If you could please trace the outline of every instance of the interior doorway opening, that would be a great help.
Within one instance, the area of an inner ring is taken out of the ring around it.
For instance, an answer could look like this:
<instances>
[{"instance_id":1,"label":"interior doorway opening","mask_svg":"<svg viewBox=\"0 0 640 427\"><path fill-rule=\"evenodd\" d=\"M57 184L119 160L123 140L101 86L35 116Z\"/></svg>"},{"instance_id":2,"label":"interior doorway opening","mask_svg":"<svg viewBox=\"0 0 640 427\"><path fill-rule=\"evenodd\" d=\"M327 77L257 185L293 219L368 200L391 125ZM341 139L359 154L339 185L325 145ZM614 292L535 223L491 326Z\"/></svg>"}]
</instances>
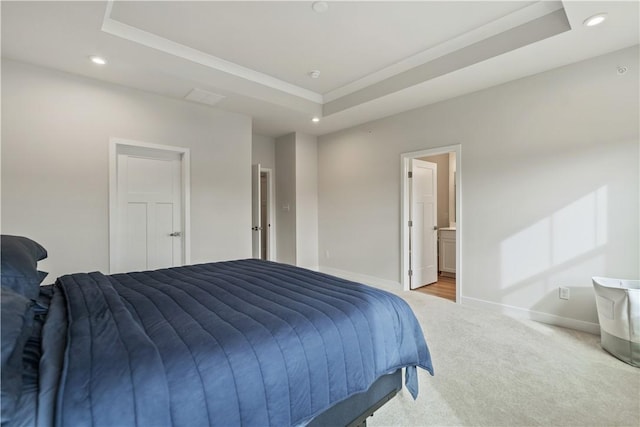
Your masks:
<instances>
[{"instance_id":1,"label":"interior doorway opening","mask_svg":"<svg viewBox=\"0 0 640 427\"><path fill-rule=\"evenodd\" d=\"M409 256L410 262L409 275L410 289L417 289L438 282L438 253L437 249L438 235L438 164L421 158L422 159L411 159L409 175L408 174L410 203L409 212Z\"/></svg>"},{"instance_id":2,"label":"interior doorway opening","mask_svg":"<svg viewBox=\"0 0 640 427\"><path fill-rule=\"evenodd\" d=\"M259 164L253 165L252 178L252 257L259 259L276 261L275 242L275 207L274 178L272 169L266 168L262 168Z\"/></svg>"},{"instance_id":3,"label":"interior doorway opening","mask_svg":"<svg viewBox=\"0 0 640 427\"><path fill-rule=\"evenodd\" d=\"M109 145L109 253L110 273L129 271L138 271L179 266L190 263L190 158L189 149L115 138L111 138Z\"/></svg>"},{"instance_id":4,"label":"interior doorway opening","mask_svg":"<svg viewBox=\"0 0 640 427\"><path fill-rule=\"evenodd\" d=\"M269 205L268 194L268 176L265 171L261 171L260 175L261 199L261 239L260 258L267 261L269 253L268 247L270 236L269 230L270 226L268 212Z\"/></svg>"},{"instance_id":5,"label":"interior doorway opening","mask_svg":"<svg viewBox=\"0 0 640 427\"><path fill-rule=\"evenodd\" d=\"M401 154L402 191L401 210L401 281L405 290L416 289L460 303L462 285L461 256L462 228L461 205L462 201L461 180L461 145L454 145ZM435 261L438 276L417 274L427 266L431 266ZM438 165L431 168L434 175L425 177L420 166L429 163ZM424 214L433 210L434 214Z\"/></svg>"}]
</instances>

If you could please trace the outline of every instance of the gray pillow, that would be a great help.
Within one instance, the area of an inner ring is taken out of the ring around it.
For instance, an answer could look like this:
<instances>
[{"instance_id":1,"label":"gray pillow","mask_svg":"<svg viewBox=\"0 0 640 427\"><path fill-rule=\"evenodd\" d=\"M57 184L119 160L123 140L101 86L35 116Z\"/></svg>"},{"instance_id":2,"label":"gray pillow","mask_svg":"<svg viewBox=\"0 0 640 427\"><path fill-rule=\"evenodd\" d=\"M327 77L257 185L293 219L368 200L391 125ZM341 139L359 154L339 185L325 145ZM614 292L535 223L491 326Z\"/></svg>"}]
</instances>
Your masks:
<instances>
[{"instance_id":1,"label":"gray pillow","mask_svg":"<svg viewBox=\"0 0 640 427\"><path fill-rule=\"evenodd\" d=\"M37 270L37 262L47 257L47 251L38 243L28 238L20 236L2 235L0 238L1 245L0 250L1 266L1 282L2 286L12 289L17 293L33 300L37 298L39 291L39 285L47 274Z\"/></svg>"}]
</instances>

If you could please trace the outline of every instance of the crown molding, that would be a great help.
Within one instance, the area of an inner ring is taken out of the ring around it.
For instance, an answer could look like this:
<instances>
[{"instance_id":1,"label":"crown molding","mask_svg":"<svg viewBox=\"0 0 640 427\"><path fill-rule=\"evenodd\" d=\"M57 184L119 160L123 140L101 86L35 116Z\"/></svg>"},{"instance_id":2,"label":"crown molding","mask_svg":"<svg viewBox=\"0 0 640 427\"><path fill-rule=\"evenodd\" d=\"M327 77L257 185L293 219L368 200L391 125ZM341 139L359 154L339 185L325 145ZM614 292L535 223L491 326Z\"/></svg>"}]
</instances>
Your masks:
<instances>
[{"instance_id":1,"label":"crown molding","mask_svg":"<svg viewBox=\"0 0 640 427\"><path fill-rule=\"evenodd\" d=\"M234 63L173 41L124 23L112 18L113 0L109 0L107 4L101 30L104 32L165 53L232 75L290 94L319 104L324 103L322 95L249 68Z\"/></svg>"}]
</instances>

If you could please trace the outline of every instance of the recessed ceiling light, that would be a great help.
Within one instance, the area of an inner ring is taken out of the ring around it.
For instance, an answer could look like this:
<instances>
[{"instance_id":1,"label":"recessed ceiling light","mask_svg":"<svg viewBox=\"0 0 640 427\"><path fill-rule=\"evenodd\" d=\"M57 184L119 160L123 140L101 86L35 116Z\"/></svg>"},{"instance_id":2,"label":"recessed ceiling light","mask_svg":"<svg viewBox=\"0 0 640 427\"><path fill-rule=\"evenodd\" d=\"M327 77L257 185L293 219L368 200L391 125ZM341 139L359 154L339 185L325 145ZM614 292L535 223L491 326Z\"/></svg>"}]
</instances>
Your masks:
<instances>
[{"instance_id":1,"label":"recessed ceiling light","mask_svg":"<svg viewBox=\"0 0 640 427\"><path fill-rule=\"evenodd\" d=\"M106 60L104 58L97 56L90 56L90 60L94 63L100 65L104 65L106 64Z\"/></svg>"},{"instance_id":2,"label":"recessed ceiling light","mask_svg":"<svg viewBox=\"0 0 640 427\"><path fill-rule=\"evenodd\" d=\"M312 122L317 123L321 120L320 119L319 117L314 117L310 120L312 120Z\"/></svg>"},{"instance_id":3,"label":"recessed ceiling light","mask_svg":"<svg viewBox=\"0 0 640 427\"><path fill-rule=\"evenodd\" d=\"M312 8L315 12L320 13L326 12L328 9L328 3L325 1L316 1L312 3Z\"/></svg>"},{"instance_id":4,"label":"recessed ceiling light","mask_svg":"<svg viewBox=\"0 0 640 427\"><path fill-rule=\"evenodd\" d=\"M596 26L600 24L605 21L607 17L607 13L600 13L595 15L594 15L586 19L583 24L588 27L591 27Z\"/></svg>"},{"instance_id":5,"label":"recessed ceiling light","mask_svg":"<svg viewBox=\"0 0 640 427\"><path fill-rule=\"evenodd\" d=\"M320 77L320 71L318 70L313 70L309 72L309 76L314 79L316 79Z\"/></svg>"}]
</instances>

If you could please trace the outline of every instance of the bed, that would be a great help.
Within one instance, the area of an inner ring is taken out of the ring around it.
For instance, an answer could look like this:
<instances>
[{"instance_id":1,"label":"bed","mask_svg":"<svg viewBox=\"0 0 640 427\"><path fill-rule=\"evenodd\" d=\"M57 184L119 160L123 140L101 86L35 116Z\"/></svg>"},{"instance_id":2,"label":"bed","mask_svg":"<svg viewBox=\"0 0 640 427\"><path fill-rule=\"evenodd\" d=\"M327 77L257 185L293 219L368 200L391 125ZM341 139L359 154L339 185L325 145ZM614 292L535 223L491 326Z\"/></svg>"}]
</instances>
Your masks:
<instances>
[{"instance_id":1,"label":"bed","mask_svg":"<svg viewBox=\"0 0 640 427\"><path fill-rule=\"evenodd\" d=\"M52 286L39 286L45 274L37 270L37 262L47 256L46 250L29 238L2 235L2 426L295 426L364 425L368 416L401 389L401 369L404 373L406 387L415 398L418 392L417 367L434 374L429 353L421 328L410 308L401 298L375 288L285 264L248 259L123 274L79 273L59 277Z\"/></svg>"}]
</instances>

